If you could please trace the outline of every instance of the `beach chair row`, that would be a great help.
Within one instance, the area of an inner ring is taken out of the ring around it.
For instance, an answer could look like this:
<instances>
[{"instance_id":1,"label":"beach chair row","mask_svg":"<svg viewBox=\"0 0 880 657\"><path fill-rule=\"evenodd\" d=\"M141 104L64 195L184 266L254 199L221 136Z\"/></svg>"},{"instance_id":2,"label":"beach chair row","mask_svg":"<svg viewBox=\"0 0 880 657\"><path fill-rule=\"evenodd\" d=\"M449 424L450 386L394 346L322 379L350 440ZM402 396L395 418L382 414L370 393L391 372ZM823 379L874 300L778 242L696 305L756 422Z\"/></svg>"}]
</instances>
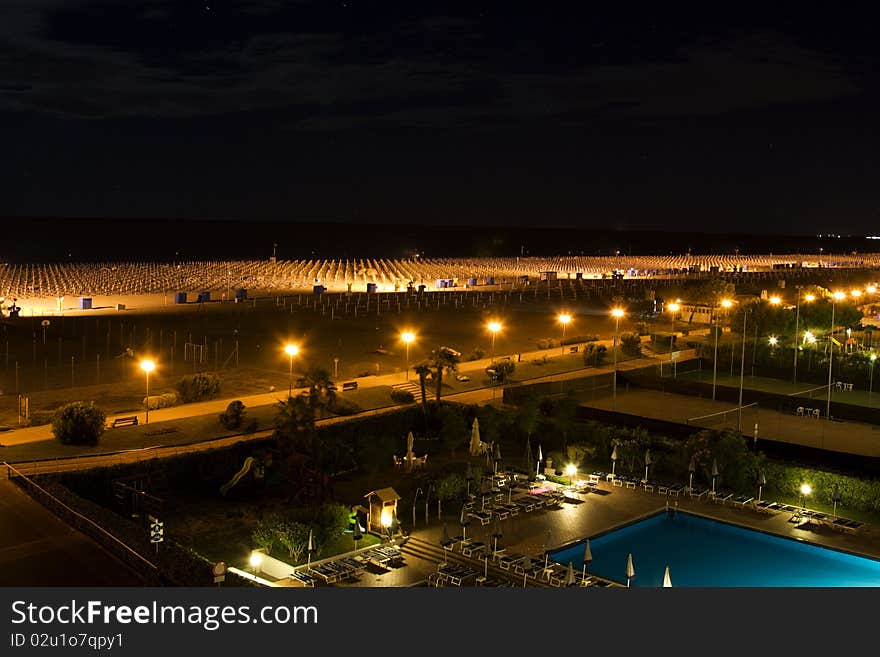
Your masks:
<instances>
[{"instance_id":1,"label":"beach chair row","mask_svg":"<svg viewBox=\"0 0 880 657\"><path fill-rule=\"evenodd\" d=\"M466 581L477 576L477 571L467 566L449 563L444 564L438 564L437 578L443 585L448 584L455 586L461 586Z\"/></svg>"},{"instance_id":2,"label":"beach chair row","mask_svg":"<svg viewBox=\"0 0 880 657\"><path fill-rule=\"evenodd\" d=\"M364 564L351 557L347 557L336 560L315 564L309 567L309 573L318 577L328 584L348 579L355 579L361 576L364 571Z\"/></svg>"}]
</instances>

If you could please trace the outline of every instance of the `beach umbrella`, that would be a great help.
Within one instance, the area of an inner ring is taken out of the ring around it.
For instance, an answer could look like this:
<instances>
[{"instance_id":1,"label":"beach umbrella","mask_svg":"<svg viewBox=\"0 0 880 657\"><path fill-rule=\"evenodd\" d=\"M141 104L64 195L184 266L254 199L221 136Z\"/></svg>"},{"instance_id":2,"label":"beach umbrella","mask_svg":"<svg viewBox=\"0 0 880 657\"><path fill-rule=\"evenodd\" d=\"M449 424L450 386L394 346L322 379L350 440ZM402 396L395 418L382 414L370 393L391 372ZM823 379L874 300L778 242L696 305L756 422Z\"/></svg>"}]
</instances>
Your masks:
<instances>
[{"instance_id":1,"label":"beach umbrella","mask_svg":"<svg viewBox=\"0 0 880 657\"><path fill-rule=\"evenodd\" d=\"M587 538L585 542L583 558L583 575L585 578L586 569L588 564L593 560L591 551L589 538Z\"/></svg>"},{"instance_id":2,"label":"beach umbrella","mask_svg":"<svg viewBox=\"0 0 880 657\"><path fill-rule=\"evenodd\" d=\"M357 544L363 537L359 522L356 517L355 522L355 526L353 532L353 537L355 548L357 550Z\"/></svg>"},{"instance_id":3,"label":"beach umbrella","mask_svg":"<svg viewBox=\"0 0 880 657\"><path fill-rule=\"evenodd\" d=\"M573 562L569 561L564 583L565 586L571 586L576 584L576 579L573 568Z\"/></svg>"},{"instance_id":4,"label":"beach umbrella","mask_svg":"<svg viewBox=\"0 0 880 657\"><path fill-rule=\"evenodd\" d=\"M711 473L712 481L712 492L714 496L715 490L715 485L716 479L719 475L719 469L718 471L717 460L713 459L712 469Z\"/></svg>"},{"instance_id":5,"label":"beach umbrella","mask_svg":"<svg viewBox=\"0 0 880 657\"><path fill-rule=\"evenodd\" d=\"M763 469L759 470L758 485L758 501L761 501L762 488L766 485L766 481L765 474Z\"/></svg>"},{"instance_id":6,"label":"beach umbrella","mask_svg":"<svg viewBox=\"0 0 880 657\"><path fill-rule=\"evenodd\" d=\"M672 587L669 567L667 564L665 571L663 582L663 587L668 588Z\"/></svg>"},{"instance_id":7,"label":"beach umbrella","mask_svg":"<svg viewBox=\"0 0 880 657\"><path fill-rule=\"evenodd\" d=\"M497 475L498 466L501 460L501 456L500 443L496 441L494 445L494 467L493 472Z\"/></svg>"},{"instance_id":8,"label":"beach umbrella","mask_svg":"<svg viewBox=\"0 0 880 657\"><path fill-rule=\"evenodd\" d=\"M611 456L612 464L612 475L616 474L615 473L616 463L619 457L618 455L617 446L615 445L612 452Z\"/></svg>"},{"instance_id":9,"label":"beach umbrella","mask_svg":"<svg viewBox=\"0 0 880 657\"><path fill-rule=\"evenodd\" d=\"M645 455L645 481L648 481L648 473L649 467L653 462L650 451L650 449L647 449Z\"/></svg>"},{"instance_id":10,"label":"beach umbrella","mask_svg":"<svg viewBox=\"0 0 880 657\"><path fill-rule=\"evenodd\" d=\"M481 442L478 419L475 417L472 424L471 439L469 447L470 456L478 456L480 453Z\"/></svg>"},{"instance_id":11,"label":"beach umbrella","mask_svg":"<svg viewBox=\"0 0 880 657\"><path fill-rule=\"evenodd\" d=\"M414 442L414 437L412 431L409 431L407 437L407 455L411 461L414 454L413 450Z\"/></svg>"},{"instance_id":12,"label":"beach umbrella","mask_svg":"<svg viewBox=\"0 0 880 657\"><path fill-rule=\"evenodd\" d=\"M502 530L501 526L500 521L497 514L494 519L493 531L494 545L494 552L497 552L498 539L502 537Z\"/></svg>"},{"instance_id":13,"label":"beach umbrella","mask_svg":"<svg viewBox=\"0 0 880 657\"><path fill-rule=\"evenodd\" d=\"M462 538L465 539L466 537L466 527L470 524L468 511L464 504L461 511L460 520L460 524L462 528Z\"/></svg>"},{"instance_id":14,"label":"beach umbrella","mask_svg":"<svg viewBox=\"0 0 880 657\"><path fill-rule=\"evenodd\" d=\"M444 523L441 536L440 543L443 548L444 552L444 565L446 562L446 555L452 542L448 532L448 527L446 523Z\"/></svg>"},{"instance_id":15,"label":"beach umbrella","mask_svg":"<svg viewBox=\"0 0 880 657\"><path fill-rule=\"evenodd\" d=\"M688 485L689 490L694 489L692 485L694 473L696 470L696 462L695 455L692 455L690 461L688 468L689 474L689 487Z\"/></svg>"},{"instance_id":16,"label":"beach umbrella","mask_svg":"<svg viewBox=\"0 0 880 657\"><path fill-rule=\"evenodd\" d=\"M542 451L541 448L540 443L537 450L537 456L536 475L541 473L540 472L540 464L543 459Z\"/></svg>"},{"instance_id":17,"label":"beach umbrella","mask_svg":"<svg viewBox=\"0 0 880 657\"><path fill-rule=\"evenodd\" d=\"M311 554L314 550L314 543L313 530L310 528L307 548L308 558L307 567L310 567L310 562Z\"/></svg>"},{"instance_id":18,"label":"beach umbrella","mask_svg":"<svg viewBox=\"0 0 880 657\"><path fill-rule=\"evenodd\" d=\"M841 497L838 484L834 482L832 490L833 514L836 518L836 508L838 503L841 499Z\"/></svg>"},{"instance_id":19,"label":"beach umbrella","mask_svg":"<svg viewBox=\"0 0 880 657\"><path fill-rule=\"evenodd\" d=\"M546 539L544 547L545 561L544 567L547 568L549 559L549 549L551 538L551 530L552 529L548 528L546 534Z\"/></svg>"},{"instance_id":20,"label":"beach umbrella","mask_svg":"<svg viewBox=\"0 0 880 657\"><path fill-rule=\"evenodd\" d=\"M635 575L633 563L632 554L630 553L627 559L626 570L627 586L629 589L631 580Z\"/></svg>"},{"instance_id":21,"label":"beach umbrella","mask_svg":"<svg viewBox=\"0 0 880 657\"><path fill-rule=\"evenodd\" d=\"M528 574L532 567L531 559L527 554L521 562L522 566L524 575L523 576L523 586L525 589Z\"/></svg>"}]
</instances>

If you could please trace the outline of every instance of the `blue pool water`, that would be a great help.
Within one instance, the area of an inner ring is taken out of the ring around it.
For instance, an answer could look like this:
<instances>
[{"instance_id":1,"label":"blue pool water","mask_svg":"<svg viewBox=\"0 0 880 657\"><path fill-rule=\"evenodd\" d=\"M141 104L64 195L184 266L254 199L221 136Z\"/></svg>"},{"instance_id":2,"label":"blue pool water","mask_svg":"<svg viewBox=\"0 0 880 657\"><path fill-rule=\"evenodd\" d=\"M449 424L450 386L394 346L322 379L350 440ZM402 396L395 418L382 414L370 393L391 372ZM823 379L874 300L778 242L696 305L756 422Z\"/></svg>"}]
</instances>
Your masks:
<instances>
[{"instance_id":1,"label":"blue pool water","mask_svg":"<svg viewBox=\"0 0 880 657\"><path fill-rule=\"evenodd\" d=\"M631 582L632 587L660 587L668 564L673 587L880 587L880 561L817 546L679 512L670 517L661 513L589 540L593 560L586 571L624 584L628 553L632 553L635 576ZM584 543L580 542L550 554L554 561L566 565L571 561L577 569L583 566Z\"/></svg>"}]
</instances>

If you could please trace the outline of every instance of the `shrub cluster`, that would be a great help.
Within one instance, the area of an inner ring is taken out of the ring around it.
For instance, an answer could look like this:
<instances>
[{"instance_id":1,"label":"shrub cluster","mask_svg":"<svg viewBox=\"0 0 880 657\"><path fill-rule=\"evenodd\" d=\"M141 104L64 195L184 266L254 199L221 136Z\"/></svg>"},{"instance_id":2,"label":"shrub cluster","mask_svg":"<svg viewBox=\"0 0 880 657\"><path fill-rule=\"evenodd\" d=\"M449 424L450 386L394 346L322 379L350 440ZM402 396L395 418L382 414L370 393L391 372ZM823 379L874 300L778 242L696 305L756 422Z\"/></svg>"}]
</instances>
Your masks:
<instances>
[{"instance_id":1,"label":"shrub cluster","mask_svg":"<svg viewBox=\"0 0 880 657\"><path fill-rule=\"evenodd\" d=\"M210 399L218 395L220 391L220 380L216 375L208 373L197 373L197 374L185 376L177 382L176 388L180 398L184 403L196 402Z\"/></svg>"}]
</instances>

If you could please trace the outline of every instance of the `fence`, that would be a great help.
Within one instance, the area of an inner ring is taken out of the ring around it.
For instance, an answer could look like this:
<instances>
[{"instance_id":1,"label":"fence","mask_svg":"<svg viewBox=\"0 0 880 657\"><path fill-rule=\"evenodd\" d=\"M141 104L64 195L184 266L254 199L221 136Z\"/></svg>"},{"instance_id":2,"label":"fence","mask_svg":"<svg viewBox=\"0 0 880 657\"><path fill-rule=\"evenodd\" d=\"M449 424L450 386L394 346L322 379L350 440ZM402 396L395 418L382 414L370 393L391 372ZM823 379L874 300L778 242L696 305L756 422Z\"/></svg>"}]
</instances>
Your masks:
<instances>
[{"instance_id":1,"label":"fence","mask_svg":"<svg viewBox=\"0 0 880 657\"><path fill-rule=\"evenodd\" d=\"M752 425L757 426L757 421L759 405L755 402L743 406L687 419L686 424L690 426L696 426L713 429L737 429L746 434Z\"/></svg>"}]
</instances>

